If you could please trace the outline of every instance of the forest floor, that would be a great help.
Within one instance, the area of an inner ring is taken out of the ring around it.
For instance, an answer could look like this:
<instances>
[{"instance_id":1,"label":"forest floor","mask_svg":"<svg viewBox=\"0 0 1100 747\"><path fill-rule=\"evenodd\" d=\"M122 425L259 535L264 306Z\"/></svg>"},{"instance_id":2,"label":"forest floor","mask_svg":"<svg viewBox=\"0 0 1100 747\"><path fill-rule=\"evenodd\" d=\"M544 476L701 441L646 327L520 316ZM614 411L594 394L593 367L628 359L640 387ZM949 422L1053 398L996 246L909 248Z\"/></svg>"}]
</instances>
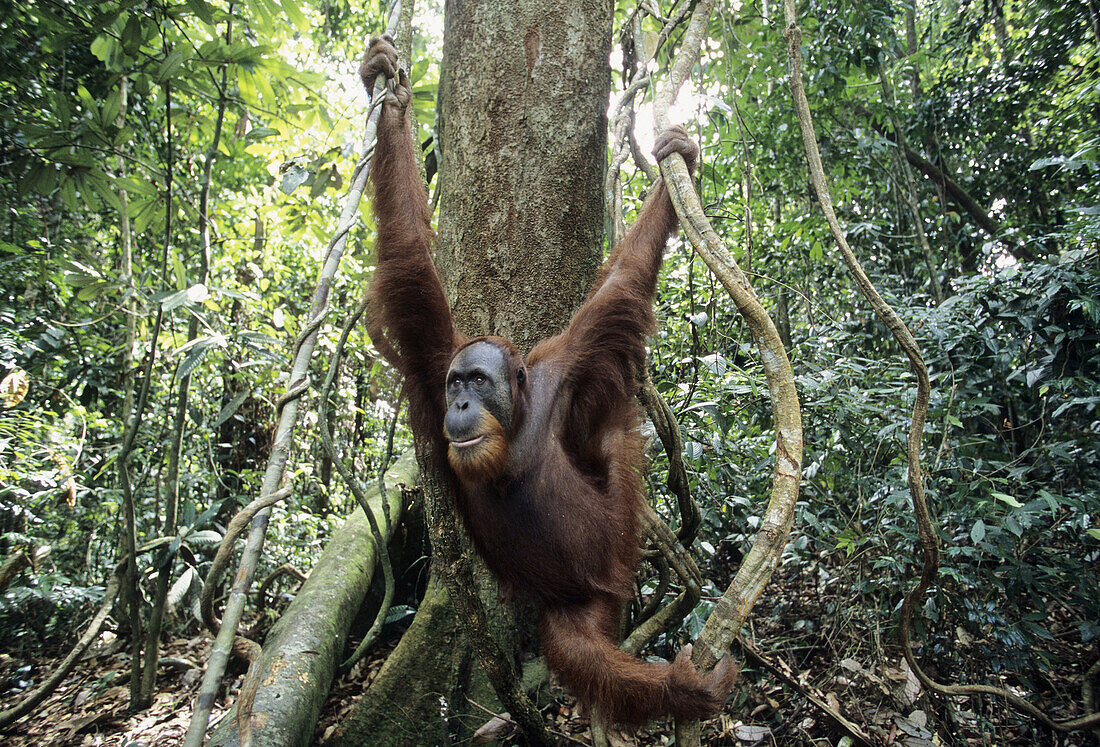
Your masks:
<instances>
[{"instance_id":1,"label":"forest floor","mask_svg":"<svg viewBox=\"0 0 1100 747\"><path fill-rule=\"evenodd\" d=\"M827 712L840 713L870 738L869 744L920 747L935 745L1035 745L1068 746L1098 744L1090 734L1052 735L998 702L930 700L909 671L891 635L856 617L859 607L843 603L855 594L842 583L824 583L821 573L804 567L780 569L760 602L750 634L775 670L749 654L741 683L723 713L705 724L704 743L714 745L816 745L861 744L860 740L837 723ZM154 705L139 714L128 713L128 686L118 676L127 671L129 656L109 633L35 712L12 726L0 742L11 747L66 745L128 747L178 744L186 730L210 643L205 636L173 640L165 645ZM1064 682L1043 678L1039 701L1046 708L1078 708L1081 669L1097 655L1086 646L1071 646L1069 635L1056 639ZM336 682L315 736L315 744L323 745L328 731L362 694L393 646L393 641L378 647L368 662L354 669L356 675ZM0 655L0 711L12 706L60 660L36 662L32 672L12 656ZM559 692L558 704L547 715L548 725L568 743L589 744L586 721L574 716L569 697ZM671 724L658 722L632 735L615 735L614 744L647 746L671 744ZM242 672L233 670L227 698L234 701ZM225 715L227 702L220 700L211 719ZM1017 684L1004 675L1000 685Z\"/></svg>"}]
</instances>

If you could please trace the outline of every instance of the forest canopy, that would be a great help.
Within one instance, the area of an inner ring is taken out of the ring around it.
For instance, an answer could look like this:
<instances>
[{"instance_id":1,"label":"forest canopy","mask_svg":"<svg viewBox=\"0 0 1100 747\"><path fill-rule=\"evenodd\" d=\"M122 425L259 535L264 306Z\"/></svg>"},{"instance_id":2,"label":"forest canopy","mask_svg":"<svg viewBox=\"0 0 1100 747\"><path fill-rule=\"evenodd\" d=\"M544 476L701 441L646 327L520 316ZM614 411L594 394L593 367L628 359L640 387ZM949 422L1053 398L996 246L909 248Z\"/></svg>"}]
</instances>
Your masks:
<instances>
[{"instance_id":1,"label":"forest canopy","mask_svg":"<svg viewBox=\"0 0 1100 747\"><path fill-rule=\"evenodd\" d=\"M385 4L331 0L19 1L0 9L0 430L0 727L15 745L110 736L170 744L185 734L212 648L211 620L241 604L239 634L270 653L295 597L321 600L303 579L342 578L348 607L326 619L327 680L315 685L305 743L344 743L402 697L385 673L399 670L410 684L433 665L451 698L421 703L436 732L411 716L393 743L465 739L502 709L483 680L457 615L432 566L435 517L419 492L400 378L357 316L377 260L369 191L360 203L370 104L355 72L367 42L393 22ZM577 33L606 51L587 75L564 75L523 127L527 152L471 125L461 140L463 102L451 96L460 42L508 36L510 27L461 23L460 9L419 0L399 37L439 246L439 268L458 320L531 341L563 323L658 176L650 151L662 113L654 102L678 59L695 59L670 115L701 147L694 183L706 220L751 285L788 355L801 413L803 456L790 534L732 652L743 663L742 680L720 717L703 725L707 743L815 744L844 737L872 744L1087 744L1089 731L1054 736L1049 724L992 696L937 695L908 665L899 634L900 606L927 562L913 506L907 450L919 376L844 264L814 188L791 82L788 23L778 0L715 3L694 50L687 30L697 3L680 0L605 3L607 20ZM911 651L936 681L1004 687L1061 722L1095 714L1100 608L1100 4L1007 0L811 0L795 3L801 73L828 189L843 238L921 349L931 392L917 457L940 553L938 571L915 607ZM699 636L769 518L767 502L782 451L766 367L753 327L685 233L667 247L654 305L659 325L639 380L647 445L646 492L670 556L649 536L625 633L689 598L639 652L666 659ZM504 216L561 209L573 234L595 237L548 272L516 247L542 229L527 223L489 250L452 186L481 170L544 190L527 204L489 206ZM551 730L600 744L566 690L545 687L533 698ZM551 50L557 6L549 3L540 41L483 47L501 79ZM237 702L247 664L234 654L213 706L216 718ZM85 652L27 715L16 711L62 664L93 622ZM597 138L556 152L539 144L583 117ZM521 611L506 649L527 666L540 652ZM263 540L248 539L247 504L273 495ZM592 147L595 178L565 190L581 147ZM443 655L439 630L455 631L455 659L428 664L405 649ZM478 113L499 119L539 103L504 97ZM630 738L649 745L673 732L658 722ZM254 580L245 594L230 593L239 564ZM355 510L367 502L379 510L372 530ZM481 590L496 625L500 599Z\"/></svg>"}]
</instances>

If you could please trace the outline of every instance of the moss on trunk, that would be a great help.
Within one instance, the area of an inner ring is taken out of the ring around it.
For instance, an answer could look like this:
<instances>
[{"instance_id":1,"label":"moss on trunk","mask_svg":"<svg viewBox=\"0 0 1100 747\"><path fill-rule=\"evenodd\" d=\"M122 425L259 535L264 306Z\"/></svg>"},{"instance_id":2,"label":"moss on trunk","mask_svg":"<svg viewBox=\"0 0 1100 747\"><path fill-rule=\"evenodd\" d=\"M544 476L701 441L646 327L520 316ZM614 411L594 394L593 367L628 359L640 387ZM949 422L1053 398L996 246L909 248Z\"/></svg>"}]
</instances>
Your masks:
<instances>
[{"instance_id":1,"label":"moss on trunk","mask_svg":"<svg viewBox=\"0 0 1100 747\"><path fill-rule=\"evenodd\" d=\"M368 694L349 713L327 744L338 747L442 744L450 742L445 715L451 711L459 694L459 685L469 657L469 646L455 616L453 607L442 584L433 579L412 624L371 685Z\"/></svg>"},{"instance_id":2,"label":"moss on trunk","mask_svg":"<svg viewBox=\"0 0 1100 747\"><path fill-rule=\"evenodd\" d=\"M328 693L339 657L343 655L348 630L364 600L377 560L370 528L362 509L357 509L334 536L289 607L272 629L264 644L261 665L261 682L253 707L253 747L284 747L310 744L315 726ZM410 452L397 461L387 474L389 509L393 527L401 521L402 499L398 485L415 483L417 463ZM234 712L222 720L209 743L209 747L231 747L239 744ZM381 527L381 497L375 485L367 494Z\"/></svg>"}]
</instances>

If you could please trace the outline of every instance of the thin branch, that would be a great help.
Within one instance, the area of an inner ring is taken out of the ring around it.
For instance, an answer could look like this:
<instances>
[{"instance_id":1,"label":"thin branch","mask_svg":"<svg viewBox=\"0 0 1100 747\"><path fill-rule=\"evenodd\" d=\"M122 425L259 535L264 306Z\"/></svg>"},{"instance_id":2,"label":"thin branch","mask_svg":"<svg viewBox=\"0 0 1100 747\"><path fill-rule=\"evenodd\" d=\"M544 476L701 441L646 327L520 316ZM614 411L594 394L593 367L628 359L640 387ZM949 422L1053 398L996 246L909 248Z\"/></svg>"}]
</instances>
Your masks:
<instances>
[{"instance_id":1,"label":"thin branch","mask_svg":"<svg viewBox=\"0 0 1100 747\"><path fill-rule=\"evenodd\" d=\"M694 540L701 522L701 512L690 491L690 487L682 455L683 445L678 423L671 408L655 389L651 378L647 376L639 396L663 446L669 462L667 487L677 498L681 524L676 536L683 545L690 546Z\"/></svg>"},{"instance_id":2,"label":"thin branch","mask_svg":"<svg viewBox=\"0 0 1100 747\"><path fill-rule=\"evenodd\" d=\"M678 540L661 517L647 504L643 509L642 521L645 532L659 553L660 559L676 572L682 583L682 590L673 601L653 614L629 634L620 646L621 650L635 656L649 643L660 634L677 626L698 602L701 596L702 576L692 556Z\"/></svg>"},{"instance_id":3,"label":"thin branch","mask_svg":"<svg viewBox=\"0 0 1100 747\"><path fill-rule=\"evenodd\" d=\"M267 593L278 579L284 576L290 576L300 582L304 582L308 577L291 563L284 563L266 576L258 588L256 595L259 609L263 609L267 607L266 597Z\"/></svg>"},{"instance_id":4,"label":"thin branch","mask_svg":"<svg viewBox=\"0 0 1100 747\"><path fill-rule=\"evenodd\" d=\"M317 341L317 331L328 314L330 289L348 241L348 235L359 217L359 208L370 172L372 149L381 108L373 107L364 127L361 157L355 168L344 204L317 282L309 312L309 323L298 337L287 391L281 399L275 438L260 492L262 496L272 496L283 481L298 418L298 399L309 387L309 366ZM201 747L229 655L263 546L271 506L264 506L254 516L224 614L224 623L218 631L184 742L185 747ZM394 0L390 3L386 32L395 34L399 22L407 22L410 3ZM212 569L206 580L207 586L217 586L221 579ZM384 79L379 77L373 100L381 102Z\"/></svg>"},{"instance_id":5,"label":"thin branch","mask_svg":"<svg viewBox=\"0 0 1100 747\"><path fill-rule=\"evenodd\" d=\"M308 373L317 337L317 330L327 314L330 289L347 243L348 234L357 221L359 204L366 187L372 155L369 145L374 142L380 107L373 107L365 125L361 148L363 154L356 166L336 229L320 273L310 308L309 322L297 341L287 392L281 400L278 424L260 495L271 496L282 482L292 443L298 412L297 399L310 385ZM229 656L236 629L243 613L247 595L262 547L271 507L264 507L254 518L224 613L225 623L218 632L184 743L185 747L201 747L210 715ZM400 20L408 20L401 10L406 3L394 0L389 11L387 31L393 35ZM220 583L221 575L213 576L213 568L205 583L212 587ZM380 103L384 98L378 88L374 100ZM380 78L377 86L385 86L385 80Z\"/></svg>"},{"instance_id":6,"label":"thin branch","mask_svg":"<svg viewBox=\"0 0 1100 747\"><path fill-rule=\"evenodd\" d=\"M835 727L847 732L858 743L867 747L874 747L877 743L856 724L848 719L828 704L827 698L816 688L808 684L808 679L803 673L795 672L784 660L773 661L747 640L740 638L740 644L748 658L769 671L789 687L798 692L824 715Z\"/></svg>"},{"instance_id":7,"label":"thin branch","mask_svg":"<svg viewBox=\"0 0 1100 747\"><path fill-rule=\"evenodd\" d=\"M769 504L756 541L736 577L704 629L701 640L705 645L696 648L696 663L713 663L729 647L767 581L788 535L801 472L802 428L793 374L787 356L774 325L751 288L747 279L706 219L682 157L674 152L661 163L661 169L683 227L693 247L730 294L746 322L759 350L769 388L776 425L777 460ZM711 10L710 0L700 0L693 13L690 25L665 86L655 100L656 121L660 129L669 126L668 112L672 101L698 56Z\"/></svg>"},{"instance_id":8,"label":"thin branch","mask_svg":"<svg viewBox=\"0 0 1100 747\"><path fill-rule=\"evenodd\" d=\"M131 662L130 705L133 710L139 709L142 638L141 606L138 588L136 517L134 503L134 492L130 483L129 462L137 433L140 428L147 402L157 350L157 343L163 320L163 305L158 305L145 362L142 385L132 418L127 428L118 460L119 482L122 493L125 522L124 551L126 553L124 595L129 613L132 657Z\"/></svg>"},{"instance_id":9,"label":"thin branch","mask_svg":"<svg viewBox=\"0 0 1100 747\"><path fill-rule=\"evenodd\" d=\"M518 726L518 723L511 716L508 712L500 713L495 712L466 696L466 701L488 715L501 720L513 726ZM573 743L582 745L586 745L586 743L564 732L552 729L550 729L551 733L560 738Z\"/></svg>"},{"instance_id":10,"label":"thin branch","mask_svg":"<svg viewBox=\"0 0 1100 747\"><path fill-rule=\"evenodd\" d=\"M227 103L225 93L227 86L228 64L223 64L214 129L206 153L200 188L198 282L205 285L208 281L211 248L210 235L209 200L212 183L213 166L221 140ZM176 532L179 502L179 481L180 461L193 371L181 376L177 386L176 407L169 450L166 479L167 487L163 533L168 537ZM144 667L141 683L141 701L144 708L149 705L155 688L160 637L175 558L172 554L160 568L154 593L154 601L146 637ZM187 337L189 342L198 338L199 330L198 315L192 314L189 319ZM226 44L232 43L232 21L233 5L231 1L225 30Z\"/></svg>"},{"instance_id":11,"label":"thin branch","mask_svg":"<svg viewBox=\"0 0 1100 747\"><path fill-rule=\"evenodd\" d=\"M331 387L342 358L344 348L351 330L367 309L368 301L365 297L343 328L319 396L321 404L318 408L318 429L323 447L333 465L363 510L368 520L377 556L382 567L385 587L382 603L369 630L352 655L339 668L344 671L350 669L376 640L393 599L394 589L394 575L385 539L389 532L388 504L383 477L392 453L392 428L389 437L390 452L383 458L379 478L386 531L381 531L367 498L366 493L333 441L328 418L327 404ZM399 403L394 414L394 422L400 409Z\"/></svg>"},{"instance_id":12,"label":"thin branch","mask_svg":"<svg viewBox=\"0 0 1100 747\"><path fill-rule=\"evenodd\" d=\"M903 144L898 144L893 134L887 132L876 123L869 112L857 105L853 110L869 120L873 129L884 138L898 146L908 162L923 173L972 218L982 230L995 239L1001 236L1002 229L998 222L992 218L984 208L944 170Z\"/></svg>"},{"instance_id":13,"label":"thin branch","mask_svg":"<svg viewBox=\"0 0 1100 747\"><path fill-rule=\"evenodd\" d=\"M261 511L268 508L292 493L291 486L285 486L276 492L258 497L243 508L231 519L208 572L207 581L223 575L232 556L234 543L241 536L251 520ZM205 583L203 588L200 600L201 615L204 623L213 635L217 635L220 631L222 624L216 617L213 610L213 603L218 584Z\"/></svg>"}]
</instances>

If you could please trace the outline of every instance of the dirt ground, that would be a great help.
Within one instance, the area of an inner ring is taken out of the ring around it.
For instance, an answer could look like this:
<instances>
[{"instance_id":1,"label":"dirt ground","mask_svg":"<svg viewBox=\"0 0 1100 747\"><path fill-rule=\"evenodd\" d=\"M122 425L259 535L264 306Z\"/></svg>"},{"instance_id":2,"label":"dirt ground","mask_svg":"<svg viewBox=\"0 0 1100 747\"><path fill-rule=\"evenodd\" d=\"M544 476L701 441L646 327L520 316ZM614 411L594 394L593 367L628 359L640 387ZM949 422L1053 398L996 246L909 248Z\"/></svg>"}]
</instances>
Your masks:
<instances>
[{"instance_id":1,"label":"dirt ground","mask_svg":"<svg viewBox=\"0 0 1100 747\"><path fill-rule=\"evenodd\" d=\"M706 723L705 742L714 745L860 745L860 732L873 744L924 747L934 745L1096 745L1096 737L1088 733L1054 735L994 700L929 698L910 672L889 632L875 629L848 600L842 583L824 584L809 568L791 572L780 568L759 605L749 635L762 659L744 651L743 680L722 714ZM113 634L107 632L63 683L41 706L0 735L0 744L19 747L63 745L129 747L178 744L185 733L211 641L205 635L173 640L165 644L154 704L137 715L128 712L128 688L119 676L127 671L129 657ZM1030 676L1029 682L1043 684L1034 701L1061 719L1078 714L1081 674L1098 655L1094 644L1081 644L1069 633L1052 641L1050 653L1063 663L1056 678ZM365 691L393 645L393 640L380 646L347 677L335 682L313 742L322 746L329 731ZM25 662L0 653L0 710L10 708L60 661L40 661L27 668ZM575 715L570 697L561 692L557 703L546 711L547 722L563 744L589 744L587 722ZM672 725L657 723L637 733L613 737L617 745L671 745ZM220 719L236 695L242 672L233 669L211 719ZM1020 689L1016 673L967 672L969 679Z\"/></svg>"}]
</instances>

